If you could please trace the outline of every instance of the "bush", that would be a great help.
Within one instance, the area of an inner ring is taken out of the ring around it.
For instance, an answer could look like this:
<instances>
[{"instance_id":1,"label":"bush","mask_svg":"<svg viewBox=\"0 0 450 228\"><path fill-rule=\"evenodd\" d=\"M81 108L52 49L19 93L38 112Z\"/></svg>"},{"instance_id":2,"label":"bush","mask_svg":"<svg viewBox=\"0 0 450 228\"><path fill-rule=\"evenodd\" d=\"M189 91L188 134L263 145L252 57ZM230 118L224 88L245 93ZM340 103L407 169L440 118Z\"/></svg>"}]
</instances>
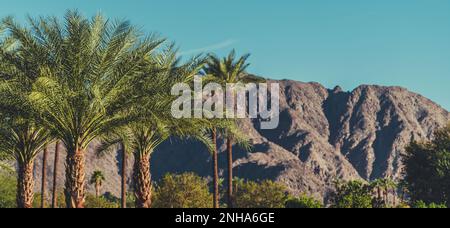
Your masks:
<instances>
[{"instance_id":1,"label":"bush","mask_svg":"<svg viewBox=\"0 0 450 228\"><path fill-rule=\"evenodd\" d=\"M110 200L103 196L99 197L97 197L93 195L88 194L86 197L85 206L87 208L119 208L120 206L120 204Z\"/></svg>"},{"instance_id":2,"label":"bush","mask_svg":"<svg viewBox=\"0 0 450 228\"><path fill-rule=\"evenodd\" d=\"M286 208L322 208L324 207L322 203L318 201L311 197L305 196L307 195L303 195L299 197L292 197L286 201Z\"/></svg>"},{"instance_id":3,"label":"bush","mask_svg":"<svg viewBox=\"0 0 450 228\"><path fill-rule=\"evenodd\" d=\"M410 209L411 207L408 203L402 202L400 203L394 208L399 209Z\"/></svg>"},{"instance_id":4,"label":"bush","mask_svg":"<svg viewBox=\"0 0 450 228\"><path fill-rule=\"evenodd\" d=\"M16 180L15 175L1 171L0 172L0 208L13 208L17 207L16 200L16 182L17 184Z\"/></svg>"},{"instance_id":5,"label":"bush","mask_svg":"<svg viewBox=\"0 0 450 228\"><path fill-rule=\"evenodd\" d=\"M427 204L423 201L418 201L414 203L412 207L414 208L421 209L428 209L426 208L433 209L445 209L447 208L446 204L437 204L435 203Z\"/></svg>"},{"instance_id":6,"label":"bush","mask_svg":"<svg viewBox=\"0 0 450 228\"><path fill-rule=\"evenodd\" d=\"M255 182L251 181L236 183L235 186L234 200L233 206L237 208L284 208L287 200L288 199L286 187L284 185L274 182L266 180L260 183Z\"/></svg>"},{"instance_id":7,"label":"bush","mask_svg":"<svg viewBox=\"0 0 450 228\"><path fill-rule=\"evenodd\" d=\"M117 198L111 195L106 194L100 197L96 197L96 196L91 194L87 194L85 200L85 207L88 208L119 208L120 206L120 199ZM60 192L57 192L58 202L58 208L66 208L65 195L62 191L58 191ZM41 206L41 193L37 192L39 193L35 193L35 195L33 203L33 207L36 208L40 208ZM50 208L51 206L51 192L48 192L49 195L47 197L46 204L46 208Z\"/></svg>"},{"instance_id":8,"label":"bush","mask_svg":"<svg viewBox=\"0 0 450 228\"><path fill-rule=\"evenodd\" d=\"M156 208L213 208L213 195L209 192L208 181L192 173L187 173L179 175L167 174L156 188L153 199L153 207Z\"/></svg>"},{"instance_id":9,"label":"bush","mask_svg":"<svg viewBox=\"0 0 450 228\"><path fill-rule=\"evenodd\" d=\"M129 208L135 208L136 204L136 198L133 192L127 192L126 195L126 207ZM117 202L120 204L121 202L122 201Z\"/></svg>"},{"instance_id":10,"label":"bush","mask_svg":"<svg viewBox=\"0 0 450 228\"><path fill-rule=\"evenodd\" d=\"M352 181L344 183L338 183L336 186L336 192L332 194L332 207L337 208L372 208L372 204L373 200L372 195L372 190L370 186L360 181Z\"/></svg>"}]
</instances>

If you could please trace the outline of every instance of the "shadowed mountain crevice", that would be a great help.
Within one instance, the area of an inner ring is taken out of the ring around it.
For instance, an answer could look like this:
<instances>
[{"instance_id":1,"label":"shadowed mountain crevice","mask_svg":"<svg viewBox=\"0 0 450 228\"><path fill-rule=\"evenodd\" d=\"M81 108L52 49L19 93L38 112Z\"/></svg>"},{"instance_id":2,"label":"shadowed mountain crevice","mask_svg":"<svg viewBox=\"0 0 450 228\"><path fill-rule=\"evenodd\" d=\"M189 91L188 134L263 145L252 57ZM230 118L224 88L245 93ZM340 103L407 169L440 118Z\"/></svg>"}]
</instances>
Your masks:
<instances>
[{"instance_id":1,"label":"shadowed mountain crevice","mask_svg":"<svg viewBox=\"0 0 450 228\"><path fill-rule=\"evenodd\" d=\"M376 133L376 139L373 144L373 147L375 156L375 160L372 173L369 180L374 180L378 178L385 177L387 171L391 165L392 162L391 157L393 156L392 152L394 143L397 138L399 133L404 129L402 123L399 119L394 109L393 104L388 100L390 99L385 99L381 106L381 110L385 110L377 113L377 123L383 124Z\"/></svg>"},{"instance_id":2,"label":"shadowed mountain crevice","mask_svg":"<svg viewBox=\"0 0 450 228\"><path fill-rule=\"evenodd\" d=\"M350 92L343 92L341 88L338 86L333 89L334 90L329 90L329 94L328 98L324 101L323 107L324 113L328 121L329 125L329 140L328 140L331 145L336 146L337 141L342 127L342 120L345 113L347 109L347 102L350 96Z\"/></svg>"}]
</instances>

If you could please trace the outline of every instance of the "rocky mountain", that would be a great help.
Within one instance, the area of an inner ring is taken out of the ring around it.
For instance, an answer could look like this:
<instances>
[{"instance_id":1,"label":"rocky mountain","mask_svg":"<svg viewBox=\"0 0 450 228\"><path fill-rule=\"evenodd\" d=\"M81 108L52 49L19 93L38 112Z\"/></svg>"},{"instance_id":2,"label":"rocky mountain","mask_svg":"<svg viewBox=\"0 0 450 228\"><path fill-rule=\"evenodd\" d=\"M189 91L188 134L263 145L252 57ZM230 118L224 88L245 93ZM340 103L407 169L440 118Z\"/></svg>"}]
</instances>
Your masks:
<instances>
[{"instance_id":1,"label":"rocky mountain","mask_svg":"<svg viewBox=\"0 0 450 228\"><path fill-rule=\"evenodd\" d=\"M234 157L235 176L254 180L263 179L271 179L285 183L293 193L307 193L319 198L325 196L333 187L333 183L337 178L346 180L355 179L371 180L382 177L400 178L402 169L401 154L405 152L404 148L412 139L423 140L432 138L432 134L437 128L445 126L450 120L450 113L438 105L424 97L399 87L388 87L363 85L350 92L343 91L338 87L330 90L317 83L306 83L286 80L271 82L280 84L280 126L274 130L259 130L259 120L242 120L241 127L251 139L253 146L252 152L246 152L236 147ZM152 157L152 172L154 180L158 180L166 173L195 172L203 176L209 176L211 169L211 162L209 154L201 144L194 142L184 142L174 139L161 146ZM99 159L93 152L94 144L88 153L87 178L96 170L102 170L106 176L104 190L119 196L120 180L118 168L121 162L119 155L112 153ZM40 187L41 157L37 160L35 175L37 179L36 189ZM221 173L224 172L226 160L225 153L220 153ZM53 165L48 167L48 186L52 186L52 175ZM63 189L64 175L61 171L58 176L59 188ZM64 154L59 162L60 170L64 170ZM53 164L53 150L51 148L48 163ZM128 174L131 175L131 162L130 158ZM223 144L219 150L226 151ZM89 190L93 192L93 186L88 186Z\"/></svg>"}]
</instances>

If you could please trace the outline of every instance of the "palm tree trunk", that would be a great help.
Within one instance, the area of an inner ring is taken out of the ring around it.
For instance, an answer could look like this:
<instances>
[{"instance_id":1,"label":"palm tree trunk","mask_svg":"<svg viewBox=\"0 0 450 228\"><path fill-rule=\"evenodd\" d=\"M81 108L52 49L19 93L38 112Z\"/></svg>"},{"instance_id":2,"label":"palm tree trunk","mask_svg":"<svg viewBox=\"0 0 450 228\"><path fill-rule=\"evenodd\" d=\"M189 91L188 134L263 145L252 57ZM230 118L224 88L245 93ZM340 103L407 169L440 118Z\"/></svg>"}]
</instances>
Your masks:
<instances>
[{"instance_id":1,"label":"palm tree trunk","mask_svg":"<svg viewBox=\"0 0 450 228\"><path fill-rule=\"evenodd\" d=\"M213 129L212 134L212 139L214 148L213 149L213 155L212 153L213 161L213 174L214 194L213 204L214 208L219 208L219 187L218 180L219 182L218 167L218 162L217 143L217 134L216 129Z\"/></svg>"},{"instance_id":2,"label":"palm tree trunk","mask_svg":"<svg viewBox=\"0 0 450 228\"><path fill-rule=\"evenodd\" d=\"M126 182L127 180L126 176L127 158L126 150L124 145L123 144L121 145L122 151L122 155L121 180L121 206L122 208L126 208Z\"/></svg>"},{"instance_id":3,"label":"palm tree trunk","mask_svg":"<svg viewBox=\"0 0 450 228\"><path fill-rule=\"evenodd\" d=\"M34 186L33 173L34 163L35 162L32 161L28 162L19 162L18 167L18 172L17 195L17 206L20 208L32 208L33 201L34 195Z\"/></svg>"},{"instance_id":4,"label":"palm tree trunk","mask_svg":"<svg viewBox=\"0 0 450 228\"><path fill-rule=\"evenodd\" d=\"M59 141L57 141L55 147L55 154L53 178L53 182L52 197L52 208L56 208L57 206L57 180L58 170L59 152Z\"/></svg>"},{"instance_id":5,"label":"palm tree trunk","mask_svg":"<svg viewBox=\"0 0 450 228\"><path fill-rule=\"evenodd\" d=\"M134 188L136 199L136 208L151 208L152 200L152 186L151 182L150 163L150 155L141 155L143 156L137 154L134 165Z\"/></svg>"},{"instance_id":6,"label":"palm tree trunk","mask_svg":"<svg viewBox=\"0 0 450 228\"><path fill-rule=\"evenodd\" d=\"M100 196L100 184L97 182L95 185L96 193L96 197L99 198Z\"/></svg>"},{"instance_id":7,"label":"palm tree trunk","mask_svg":"<svg viewBox=\"0 0 450 228\"><path fill-rule=\"evenodd\" d=\"M377 190L378 196L378 198L381 202L382 198L382 192L380 187L378 187Z\"/></svg>"},{"instance_id":8,"label":"palm tree trunk","mask_svg":"<svg viewBox=\"0 0 450 228\"><path fill-rule=\"evenodd\" d=\"M388 193L389 195L388 190L387 188L384 193L385 194L384 198L385 196L385 202L387 206L389 204L388 199Z\"/></svg>"},{"instance_id":9,"label":"palm tree trunk","mask_svg":"<svg viewBox=\"0 0 450 228\"><path fill-rule=\"evenodd\" d=\"M393 196L393 205L394 207L397 206L397 193L394 189Z\"/></svg>"},{"instance_id":10,"label":"palm tree trunk","mask_svg":"<svg viewBox=\"0 0 450 228\"><path fill-rule=\"evenodd\" d=\"M44 148L43 154L42 169L42 173L41 190L41 208L45 208L45 200L46 196L45 192L46 190L46 177L47 171L46 173L47 164L47 160L48 152L47 148Z\"/></svg>"},{"instance_id":11,"label":"palm tree trunk","mask_svg":"<svg viewBox=\"0 0 450 228\"><path fill-rule=\"evenodd\" d=\"M85 154L83 150L77 148L75 151L68 153L66 161L66 181L65 185L66 205L69 208L84 208L85 198Z\"/></svg>"},{"instance_id":12,"label":"palm tree trunk","mask_svg":"<svg viewBox=\"0 0 450 228\"><path fill-rule=\"evenodd\" d=\"M227 190L228 196L227 195L228 201L228 206L229 208L233 208L233 204L232 206L233 200L233 164L232 145L232 141L231 137L228 137L227 139L227 143L228 161L228 187L228 192Z\"/></svg>"}]
</instances>

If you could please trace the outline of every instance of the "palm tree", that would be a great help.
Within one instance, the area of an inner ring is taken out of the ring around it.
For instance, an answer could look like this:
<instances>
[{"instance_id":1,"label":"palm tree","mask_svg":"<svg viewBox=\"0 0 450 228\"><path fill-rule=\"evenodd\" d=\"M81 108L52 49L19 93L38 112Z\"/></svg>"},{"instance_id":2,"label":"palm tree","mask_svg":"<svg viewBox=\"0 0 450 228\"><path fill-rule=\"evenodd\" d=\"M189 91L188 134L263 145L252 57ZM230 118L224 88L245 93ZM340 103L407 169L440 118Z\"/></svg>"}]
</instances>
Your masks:
<instances>
[{"instance_id":1,"label":"palm tree","mask_svg":"<svg viewBox=\"0 0 450 228\"><path fill-rule=\"evenodd\" d=\"M60 147L60 143L58 140L55 144L55 151L54 162L53 177L52 196L52 208L57 208L57 178L59 170L58 171L59 159Z\"/></svg>"},{"instance_id":2,"label":"palm tree","mask_svg":"<svg viewBox=\"0 0 450 228\"><path fill-rule=\"evenodd\" d=\"M17 206L21 208L31 208L34 196L34 186L33 171L35 158L46 146L52 139L50 132L34 121L35 113L30 107L31 105L28 96L30 94L32 85L36 78L34 74L36 70L30 62L25 57L26 50L16 46L13 38L7 36L4 40L0 40L0 110L3 110L0 114L0 153L7 157L16 161L18 169L17 183ZM3 24L0 27L8 27ZM9 31L13 34L16 31Z\"/></svg>"},{"instance_id":3,"label":"palm tree","mask_svg":"<svg viewBox=\"0 0 450 228\"><path fill-rule=\"evenodd\" d=\"M123 142L122 140L118 141L119 137L115 136L107 136L107 135L103 137L103 144L98 148L97 149L97 155L100 157L104 155L106 151L110 150L112 147L114 150L117 154L117 156L121 156L121 165L119 168L119 173L121 177L121 208L126 208L127 206L127 169L128 151ZM112 140L111 139L115 141L111 142L107 140ZM114 145L117 147L113 147ZM117 163L120 164L120 162Z\"/></svg>"},{"instance_id":4,"label":"palm tree","mask_svg":"<svg viewBox=\"0 0 450 228\"><path fill-rule=\"evenodd\" d=\"M213 144L212 156L213 178L213 207L215 208L219 208L220 206L219 201L220 197L219 190L219 177L218 160L217 141L217 130L218 129L214 128L211 131L211 136Z\"/></svg>"},{"instance_id":5,"label":"palm tree","mask_svg":"<svg viewBox=\"0 0 450 228\"><path fill-rule=\"evenodd\" d=\"M375 189L377 196L378 201L383 201L383 190L384 186L383 179L376 179L375 181L371 182L371 185L372 189Z\"/></svg>"},{"instance_id":6,"label":"palm tree","mask_svg":"<svg viewBox=\"0 0 450 228\"><path fill-rule=\"evenodd\" d=\"M249 56L248 54L237 59L235 51L233 49L228 56L222 59L214 55L209 55L206 67L205 68L205 72L208 76L213 77L211 80L219 83L223 86L230 83L239 84L237 83L259 82L255 77L251 77L244 72L249 65L250 64L246 63ZM229 131L225 133L227 140L226 144L227 146L228 163L227 170L227 197L228 207L232 209L233 181L233 156L232 152L233 140L233 136ZM214 188L215 204L218 203L218 197L217 180L218 176L217 159L217 148L213 154L214 174ZM213 130L213 140L215 143L215 133ZM234 100L235 94L233 91L232 97Z\"/></svg>"},{"instance_id":7,"label":"palm tree","mask_svg":"<svg viewBox=\"0 0 450 228\"><path fill-rule=\"evenodd\" d=\"M159 145L164 142L172 136L183 138L194 138L199 140L212 149L210 139L207 138L205 133L207 129L211 129L211 125L208 120L198 119L177 119L172 116L171 109L171 104L176 98L171 93L172 86L177 83L185 82L190 83L203 66L201 59L195 58L181 65L172 44L166 49L154 57L154 62L159 70L147 73L144 85L140 90L145 92L146 95L139 105L127 111L139 113L142 118L139 121L131 123L108 136L104 137L103 144L99 149L100 152L104 151L111 146L119 143L123 144L125 149L133 153L135 160L133 167L133 174L134 192L136 199L136 207L141 208L150 208L152 203L152 187L150 163L152 154Z\"/></svg>"},{"instance_id":8,"label":"palm tree","mask_svg":"<svg viewBox=\"0 0 450 228\"><path fill-rule=\"evenodd\" d=\"M392 191L393 196L393 200L392 205L395 206L396 204L396 195L397 183L391 179L387 178L382 178L384 179L378 179L374 181L371 183L371 187L376 190L377 194L377 198L379 202L385 204L383 205L388 206L390 205L389 199L389 195Z\"/></svg>"},{"instance_id":9,"label":"palm tree","mask_svg":"<svg viewBox=\"0 0 450 228\"><path fill-rule=\"evenodd\" d=\"M389 204L389 193L392 193L393 198L392 202L392 206L395 206L396 202L396 195L397 183L391 179L390 178L387 178L383 179L383 184L385 191L385 198L386 204Z\"/></svg>"},{"instance_id":10,"label":"palm tree","mask_svg":"<svg viewBox=\"0 0 450 228\"><path fill-rule=\"evenodd\" d=\"M31 208L34 197L34 188L33 171L35 158L49 142L50 136L44 129L35 127L32 123L22 120L18 120L9 122L3 120L2 126L0 130L0 151L16 161L18 166L17 205L20 208Z\"/></svg>"},{"instance_id":11,"label":"palm tree","mask_svg":"<svg viewBox=\"0 0 450 228\"><path fill-rule=\"evenodd\" d=\"M235 177L233 180L234 185L234 189L235 191L239 191L238 187L240 186L244 186L243 185L245 182L245 180L241 178Z\"/></svg>"},{"instance_id":12,"label":"palm tree","mask_svg":"<svg viewBox=\"0 0 450 228\"><path fill-rule=\"evenodd\" d=\"M38 65L39 72L34 75L40 75L33 84L33 91L30 95L31 105L36 111L40 113L38 122L47 128L63 143L67 151L65 193L67 207L78 208L84 208L85 190L85 151L92 141L99 136L126 124L136 117L131 114L124 115L123 110L127 110L131 106L139 99L136 87L140 82L141 71L143 67L148 65L148 60L152 52L161 44L162 40L152 37L142 38L137 30L127 22L118 22L112 23L98 16L89 20L81 16L78 12L68 11L65 16L65 20L63 24L54 18L42 18L36 21L30 19L30 29L23 29L11 20L6 21L7 27L13 32L12 37L16 40L16 44L27 51L29 57L37 60L31 64Z\"/></svg>"},{"instance_id":13,"label":"palm tree","mask_svg":"<svg viewBox=\"0 0 450 228\"><path fill-rule=\"evenodd\" d=\"M96 172L95 170L91 177L90 182L90 184L94 184L95 185L96 195L97 198L100 197L101 194L100 193L103 182L104 180L105 182L105 178L102 172L97 170Z\"/></svg>"},{"instance_id":14,"label":"palm tree","mask_svg":"<svg viewBox=\"0 0 450 228\"><path fill-rule=\"evenodd\" d=\"M47 174L46 170L47 166L47 161L48 151L46 147L45 147L43 152L42 165L42 172L41 189L41 208L45 208L46 190L46 178Z\"/></svg>"},{"instance_id":15,"label":"palm tree","mask_svg":"<svg viewBox=\"0 0 450 228\"><path fill-rule=\"evenodd\" d=\"M407 182L404 180L402 180L402 181L398 183L398 190L400 193L400 197L401 203L405 203L407 199L406 200L409 189L407 188L409 187Z\"/></svg>"},{"instance_id":16,"label":"palm tree","mask_svg":"<svg viewBox=\"0 0 450 228\"><path fill-rule=\"evenodd\" d=\"M121 206L122 208L126 208L127 202L127 190L126 186L127 180L126 172L127 168L127 151L123 143L120 144L120 145L122 156L121 178Z\"/></svg>"},{"instance_id":17,"label":"palm tree","mask_svg":"<svg viewBox=\"0 0 450 228\"><path fill-rule=\"evenodd\" d=\"M152 194L151 165L151 156L157 147L172 136L176 136L182 138L195 138L209 145L210 143L204 133L200 130L205 128L205 124L200 121L162 119L161 112L159 116L151 116L145 121L133 124L124 129L121 138L124 139L127 150L133 151L135 162L133 166L133 174L134 192L136 199L136 208L150 208L152 203Z\"/></svg>"}]
</instances>

